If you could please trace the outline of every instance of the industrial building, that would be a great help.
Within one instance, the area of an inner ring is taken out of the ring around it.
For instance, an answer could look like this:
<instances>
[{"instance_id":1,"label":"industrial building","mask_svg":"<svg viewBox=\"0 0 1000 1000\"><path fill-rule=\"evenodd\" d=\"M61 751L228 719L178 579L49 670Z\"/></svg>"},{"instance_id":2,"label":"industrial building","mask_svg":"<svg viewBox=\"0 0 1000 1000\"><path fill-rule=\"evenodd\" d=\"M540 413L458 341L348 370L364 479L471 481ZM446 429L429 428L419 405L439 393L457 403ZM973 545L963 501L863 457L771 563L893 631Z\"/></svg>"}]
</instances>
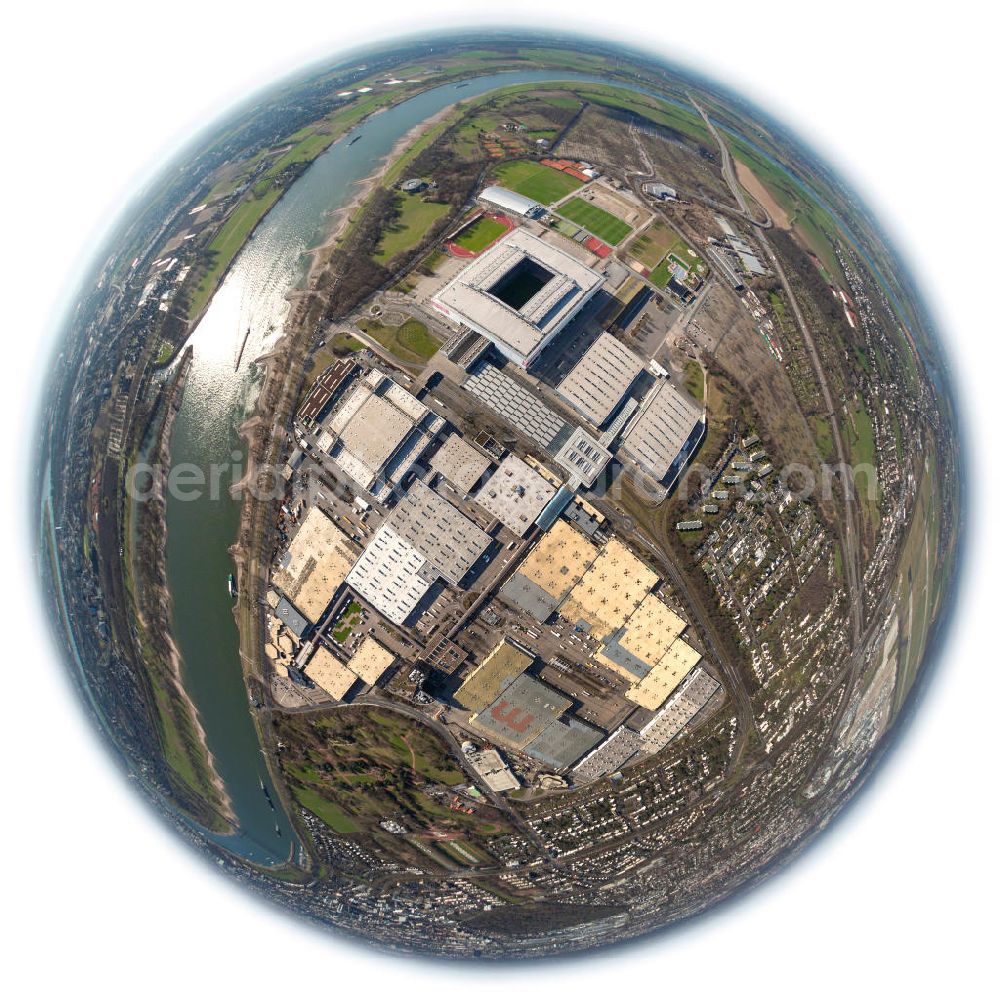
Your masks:
<instances>
[{"instance_id":1,"label":"industrial building","mask_svg":"<svg viewBox=\"0 0 1000 1000\"><path fill-rule=\"evenodd\" d=\"M493 464L459 434L451 434L429 460L431 468L437 472L464 496L468 496L482 480Z\"/></svg>"},{"instance_id":2,"label":"industrial building","mask_svg":"<svg viewBox=\"0 0 1000 1000\"><path fill-rule=\"evenodd\" d=\"M307 678L321 688L335 700L343 701L358 679L357 675L345 664L335 657L331 651L323 646L318 646L303 671Z\"/></svg>"},{"instance_id":3,"label":"industrial building","mask_svg":"<svg viewBox=\"0 0 1000 1000\"><path fill-rule=\"evenodd\" d=\"M581 485L592 486L599 475L603 472L611 458L611 452L583 428L574 428L570 435L554 455L555 460L569 475L568 485L575 490Z\"/></svg>"},{"instance_id":4,"label":"industrial building","mask_svg":"<svg viewBox=\"0 0 1000 1000\"><path fill-rule=\"evenodd\" d=\"M572 702L547 685L527 674L521 674L486 708L470 717L469 725L492 739L523 751L543 730L571 707Z\"/></svg>"},{"instance_id":5,"label":"industrial building","mask_svg":"<svg viewBox=\"0 0 1000 1000\"><path fill-rule=\"evenodd\" d=\"M518 193L498 185L492 185L483 189L478 196L479 201L491 208L506 213L527 218L537 218L543 214L545 210L544 206L538 202Z\"/></svg>"},{"instance_id":6,"label":"industrial building","mask_svg":"<svg viewBox=\"0 0 1000 1000\"><path fill-rule=\"evenodd\" d=\"M324 421L317 443L352 480L379 500L388 499L435 437L445 427L445 421L390 378L375 368L344 391L339 407Z\"/></svg>"},{"instance_id":7,"label":"industrial building","mask_svg":"<svg viewBox=\"0 0 1000 1000\"><path fill-rule=\"evenodd\" d=\"M558 449L570 434L571 428L562 418L542 402L535 393L491 364L483 363L476 366L463 384L463 388L493 410L518 431L547 450Z\"/></svg>"},{"instance_id":8,"label":"industrial building","mask_svg":"<svg viewBox=\"0 0 1000 1000\"><path fill-rule=\"evenodd\" d=\"M532 665L534 655L505 637L467 678L455 694L454 699L458 704L472 712L480 711L492 702L519 676Z\"/></svg>"},{"instance_id":9,"label":"industrial building","mask_svg":"<svg viewBox=\"0 0 1000 1000\"><path fill-rule=\"evenodd\" d=\"M505 357L526 368L573 318L603 285L604 277L568 254L522 229L517 229L499 240L468 265L431 300L431 305L455 323L469 328L489 338Z\"/></svg>"},{"instance_id":10,"label":"industrial building","mask_svg":"<svg viewBox=\"0 0 1000 1000\"><path fill-rule=\"evenodd\" d=\"M476 502L516 535L523 536L532 526L556 492L555 488L515 454L509 454L494 473L479 490L475 497Z\"/></svg>"},{"instance_id":11,"label":"industrial building","mask_svg":"<svg viewBox=\"0 0 1000 1000\"><path fill-rule=\"evenodd\" d=\"M624 435L620 451L654 479L672 487L688 458L696 449L705 434L704 410L665 379L660 379L643 401L639 414Z\"/></svg>"},{"instance_id":12,"label":"industrial building","mask_svg":"<svg viewBox=\"0 0 1000 1000\"><path fill-rule=\"evenodd\" d=\"M626 546L616 538L612 538L588 567L559 610L563 617L583 628L596 638L603 640L617 630L631 615L658 581L656 573L628 550Z\"/></svg>"},{"instance_id":13,"label":"industrial building","mask_svg":"<svg viewBox=\"0 0 1000 1000\"><path fill-rule=\"evenodd\" d=\"M600 549L563 520L557 520L535 545L516 570L504 584L500 593L503 598L525 611L540 622L546 621L580 580L588 567L597 557Z\"/></svg>"},{"instance_id":14,"label":"industrial building","mask_svg":"<svg viewBox=\"0 0 1000 1000\"><path fill-rule=\"evenodd\" d=\"M394 624L403 624L439 577L457 586L483 555L491 542L491 538L454 506L420 480L416 480L375 534L348 575L347 583Z\"/></svg>"},{"instance_id":15,"label":"industrial building","mask_svg":"<svg viewBox=\"0 0 1000 1000\"><path fill-rule=\"evenodd\" d=\"M298 608L304 616L314 623L318 620L357 559L359 550L342 530L318 507L310 508L280 560L272 581Z\"/></svg>"},{"instance_id":16,"label":"industrial building","mask_svg":"<svg viewBox=\"0 0 1000 1000\"><path fill-rule=\"evenodd\" d=\"M384 647L372 635L366 635L348 662L347 667L367 685L374 686L385 674L394 663L397 655Z\"/></svg>"},{"instance_id":17,"label":"industrial building","mask_svg":"<svg viewBox=\"0 0 1000 1000\"><path fill-rule=\"evenodd\" d=\"M622 725L577 764L572 774L579 780L592 780L617 771L627 763L642 753L643 745L641 737L634 731Z\"/></svg>"},{"instance_id":18,"label":"industrial building","mask_svg":"<svg viewBox=\"0 0 1000 1000\"><path fill-rule=\"evenodd\" d=\"M375 534L345 579L348 585L388 619L401 626L409 617L436 581L437 575L424 556L412 545L399 536L388 523L384 523Z\"/></svg>"},{"instance_id":19,"label":"industrial building","mask_svg":"<svg viewBox=\"0 0 1000 1000\"><path fill-rule=\"evenodd\" d=\"M603 732L571 716L564 721L558 719L552 722L533 740L524 748L524 752L557 770L563 770L568 768L597 745L604 736Z\"/></svg>"},{"instance_id":20,"label":"industrial building","mask_svg":"<svg viewBox=\"0 0 1000 1000\"><path fill-rule=\"evenodd\" d=\"M299 419L307 423L317 422L323 418L328 410L337 399L341 391L357 373L358 367L352 360L342 360L334 363L324 370L316 380L298 412Z\"/></svg>"},{"instance_id":21,"label":"industrial building","mask_svg":"<svg viewBox=\"0 0 1000 1000\"><path fill-rule=\"evenodd\" d=\"M720 687L719 683L701 667L695 667L640 732L646 752L652 754L664 748L701 710Z\"/></svg>"},{"instance_id":22,"label":"industrial building","mask_svg":"<svg viewBox=\"0 0 1000 1000\"><path fill-rule=\"evenodd\" d=\"M641 358L605 330L590 346L558 386L557 391L571 405L596 427L601 428L619 405L643 369L644 364Z\"/></svg>"}]
</instances>

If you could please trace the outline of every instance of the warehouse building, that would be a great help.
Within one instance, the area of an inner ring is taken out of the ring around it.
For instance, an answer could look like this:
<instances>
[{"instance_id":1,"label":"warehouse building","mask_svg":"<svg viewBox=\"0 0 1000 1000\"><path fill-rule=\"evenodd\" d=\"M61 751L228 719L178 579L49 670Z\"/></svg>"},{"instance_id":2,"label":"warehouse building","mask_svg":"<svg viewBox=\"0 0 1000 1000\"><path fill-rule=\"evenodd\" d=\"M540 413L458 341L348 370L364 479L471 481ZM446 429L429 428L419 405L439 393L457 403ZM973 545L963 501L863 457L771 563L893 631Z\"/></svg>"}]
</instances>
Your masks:
<instances>
[{"instance_id":1,"label":"warehouse building","mask_svg":"<svg viewBox=\"0 0 1000 1000\"><path fill-rule=\"evenodd\" d=\"M329 694L336 701L343 701L358 679L357 675L345 664L336 658L330 650L323 646L318 646L303 671L306 677Z\"/></svg>"},{"instance_id":2,"label":"warehouse building","mask_svg":"<svg viewBox=\"0 0 1000 1000\"><path fill-rule=\"evenodd\" d=\"M574 429L570 435L554 455L555 460L569 475L568 485L575 490L581 485L591 487L611 459L611 452L586 431L579 427Z\"/></svg>"},{"instance_id":3,"label":"warehouse building","mask_svg":"<svg viewBox=\"0 0 1000 1000\"><path fill-rule=\"evenodd\" d=\"M470 749L465 751L466 757L473 768L491 790L498 793L517 790L520 786L520 782L507 765L497 750L493 748L487 749Z\"/></svg>"},{"instance_id":4,"label":"warehouse building","mask_svg":"<svg viewBox=\"0 0 1000 1000\"><path fill-rule=\"evenodd\" d=\"M612 538L602 549L574 587L559 610L563 617L583 628L596 638L603 640L617 630L631 615L658 581L656 573L636 556L617 538Z\"/></svg>"},{"instance_id":5,"label":"warehouse building","mask_svg":"<svg viewBox=\"0 0 1000 1000\"><path fill-rule=\"evenodd\" d=\"M297 530L273 575L273 582L299 609L304 616L313 622L317 622L358 557L358 550L343 531L318 507L311 507Z\"/></svg>"},{"instance_id":6,"label":"warehouse building","mask_svg":"<svg viewBox=\"0 0 1000 1000\"><path fill-rule=\"evenodd\" d=\"M568 768L597 745L604 735L601 731L573 717L564 720L554 720L533 740L524 748L524 752L558 771Z\"/></svg>"},{"instance_id":7,"label":"warehouse building","mask_svg":"<svg viewBox=\"0 0 1000 1000\"><path fill-rule=\"evenodd\" d=\"M451 434L430 460L430 466L459 491L462 496L468 496L482 480L493 464L459 434Z\"/></svg>"},{"instance_id":8,"label":"warehouse building","mask_svg":"<svg viewBox=\"0 0 1000 1000\"><path fill-rule=\"evenodd\" d=\"M561 518L540 538L517 569L502 586L500 593L504 599L525 611L540 622L546 621L580 580L587 568L597 557L599 548Z\"/></svg>"},{"instance_id":9,"label":"warehouse building","mask_svg":"<svg viewBox=\"0 0 1000 1000\"><path fill-rule=\"evenodd\" d=\"M494 473L479 490L475 497L476 502L517 536L524 536L556 493L556 488L547 481L516 455L509 454Z\"/></svg>"},{"instance_id":10,"label":"warehouse building","mask_svg":"<svg viewBox=\"0 0 1000 1000\"><path fill-rule=\"evenodd\" d=\"M498 185L492 185L483 189L477 198L487 206L502 212L526 218L537 218L543 214L545 210L544 206L538 202L518 193Z\"/></svg>"},{"instance_id":11,"label":"warehouse building","mask_svg":"<svg viewBox=\"0 0 1000 1000\"><path fill-rule=\"evenodd\" d=\"M678 733L692 721L720 687L718 682L700 666L694 668L647 724L640 731L645 751L651 754L663 749Z\"/></svg>"},{"instance_id":12,"label":"warehouse building","mask_svg":"<svg viewBox=\"0 0 1000 1000\"><path fill-rule=\"evenodd\" d=\"M396 655L383 646L372 635L367 635L363 640L349 660L347 665L350 670L367 685L374 686L385 674L394 663L396 659Z\"/></svg>"},{"instance_id":13,"label":"warehouse building","mask_svg":"<svg viewBox=\"0 0 1000 1000\"><path fill-rule=\"evenodd\" d=\"M310 626L310 622L303 616L287 598L282 597L274 609L274 614L296 638L300 640Z\"/></svg>"},{"instance_id":14,"label":"warehouse building","mask_svg":"<svg viewBox=\"0 0 1000 1000\"><path fill-rule=\"evenodd\" d=\"M411 544L399 536L388 523L384 523L375 534L346 578L347 584L384 616L397 625L401 625L407 620L436 581L437 575L427 559Z\"/></svg>"},{"instance_id":15,"label":"warehouse building","mask_svg":"<svg viewBox=\"0 0 1000 1000\"><path fill-rule=\"evenodd\" d=\"M455 323L473 330L489 338L505 357L526 368L537 358L548 343L568 324L603 285L604 277L568 254L522 229L518 229L503 237L468 265L431 300L431 305Z\"/></svg>"},{"instance_id":16,"label":"warehouse building","mask_svg":"<svg viewBox=\"0 0 1000 1000\"><path fill-rule=\"evenodd\" d=\"M557 392L589 421L599 428L606 422L619 405L644 368L643 360L606 330L594 342L558 386Z\"/></svg>"},{"instance_id":17,"label":"warehouse building","mask_svg":"<svg viewBox=\"0 0 1000 1000\"><path fill-rule=\"evenodd\" d=\"M542 682L526 674L521 674L486 708L470 717L469 724L491 739L522 750L541 734L543 730L571 707L572 702Z\"/></svg>"},{"instance_id":18,"label":"warehouse building","mask_svg":"<svg viewBox=\"0 0 1000 1000\"><path fill-rule=\"evenodd\" d=\"M633 461L651 477L671 489L687 461L697 448L705 434L705 421L703 409L664 378L658 381L643 402L638 416L625 434L621 446L621 453Z\"/></svg>"},{"instance_id":19,"label":"warehouse building","mask_svg":"<svg viewBox=\"0 0 1000 1000\"><path fill-rule=\"evenodd\" d=\"M571 433L571 428L561 417L543 403L534 393L490 363L480 363L463 383L463 388L472 394L525 436L547 450L558 449Z\"/></svg>"},{"instance_id":20,"label":"warehouse building","mask_svg":"<svg viewBox=\"0 0 1000 1000\"><path fill-rule=\"evenodd\" d=\"M459 705L473 712L479 712L493 701L518 677L533 664L534 655L510 639L505 637L467 678L455 694L454 699Z\"/></svg>"},{"instance_id":21,"label":"warehouse building","mask_svg":"<svg viewBox=\"0 0 1000 1000\"><path fill-rule=\"evenodd\" d=\"M345 392L337 409L324 421L317 443L351 479L377 499L384 501L390 498L394 487L401 483L434 438L445 427L445 421L390 378L373 368Z\"/></svg>"},{"instance_id":22,"label":"warehouse building","mask_svg":"<svg viewBox=\"0 0 1000 1000\"><path fill-rule=\"evenodd\" d=\"M398 625L403 624L437 580L442 578L452 585L458 585L474 567L491 543L490 537L454 506L420 480L416 480L375 534L347 576L347 583L383 615Z\"/></svg>"},{"instance_id":23,"label":"warehouse building","mask_svg":"<svg viewBox=\"0 0 1000 1000\"><path fill-rule=\"evenodd\" d=\"M643 745L641 737L634 731L622 725L604 741L580 761L574 769L573 774L577 780L592 780L615 772L642 753Z\"/></svg>"}]
</instances>

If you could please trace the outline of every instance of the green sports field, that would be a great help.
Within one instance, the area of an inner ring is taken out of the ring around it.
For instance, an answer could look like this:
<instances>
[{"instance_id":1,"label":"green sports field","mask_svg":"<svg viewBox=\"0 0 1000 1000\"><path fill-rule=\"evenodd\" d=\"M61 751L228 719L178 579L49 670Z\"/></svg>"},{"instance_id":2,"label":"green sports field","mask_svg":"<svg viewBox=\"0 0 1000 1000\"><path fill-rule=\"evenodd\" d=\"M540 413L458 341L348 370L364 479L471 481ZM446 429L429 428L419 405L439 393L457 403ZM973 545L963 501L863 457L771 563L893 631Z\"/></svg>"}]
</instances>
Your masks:
<instances>
[{"instance_id":1,"label":"green sports field","mask_svg":"<svg viewBox=\"0 0 1000 1000\"><path fill-rule=\"evenodd\" d=\"M610 213L576 196L559 207L559 214L577 223L597 237L610 245L618 245L632 230L629 225Z\"/></svg>"},{"instance_id":2,"label":"green sports field","mask_svg":"<svg viewBox=\"0 0 1000 1000\"><path fill-rule=\"evenodd\" d=\"M479 253L506 231L507 226L488 216L484 215L467 228L453 241L456 245L475 253Z\"/></svg>"},{"instance_id":3,"label":"green sports field","mask_svg":"<svg viewBox=\"0 0 1000 1000\"><path fill-rule=\"evenodd\" d=\"M526 159L498 165L495 172L498 184L548 206L576 190L583 184L580 180L553 168Z\"/></svg>"}]
</instances>

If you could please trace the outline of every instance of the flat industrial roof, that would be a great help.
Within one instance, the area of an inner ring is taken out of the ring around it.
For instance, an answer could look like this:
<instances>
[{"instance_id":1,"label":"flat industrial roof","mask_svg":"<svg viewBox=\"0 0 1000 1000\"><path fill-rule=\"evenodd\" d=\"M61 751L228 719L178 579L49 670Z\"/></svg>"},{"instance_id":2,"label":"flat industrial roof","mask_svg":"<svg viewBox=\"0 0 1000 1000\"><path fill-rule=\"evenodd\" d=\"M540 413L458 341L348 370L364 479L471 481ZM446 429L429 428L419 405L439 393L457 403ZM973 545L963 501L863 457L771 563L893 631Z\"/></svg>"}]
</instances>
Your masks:
<instances>
[{"instance_id":1,"label":"flat industrial roof","mask_svg":"<svg viewBox=\"0 0 1000 1000\"><path fill-rule=\"evenodd\" d=\"M480 665L465 680L454 696L457 703L470 711L478 712L495 700L497 696L532 664L534 657L517 646L505 637L484 659Z\"/></svg>"},{"instance_id":2,"label":"flat industrial roof","mask_svg":"<svg viewBox=\"0 0 1000 1000\"><path fill-rule=\"evenodd\" d=\"M621 627L609 637L596 659L633 681L642 677L662 659L672 644L688 625L658 597L649 593Z\"/></svg>"},{"instance_id":3,"label":"flat industrial roof","mask_svg":"<svg viewBox=\"0 0 1000 1000\"><path fill-rule=\"evenodd\" d=\"M436 453L430 458L430 466L466 496L471 492L490 468L492 463L462 437L458 434L451 434Z\"/></svg>"},{"instance_id":4,"label":"flat industrial roof","mask_svg":"<svg viewBox=\"0 0 1000 1000\"><path fill-rule=\"evenodd\" d=\"M636 556L617 538L613 538L603 548L573 589L560 609L560 614L571 621L582 620L589 624L591 633L602 640L622 626L658 581L656 573Z\"/></svg>"},{"instance_id":5,"label":"flat industrial roof","mask_svg":"<svg viewBox=\"0 0 1000 1000\"><path fill-rule=\"evenodd\" d=\"M663 479L703 418L703 409L664 379L656 384L643 402L640 413L622 440L622 451L657 480Z\"/></svg>"},{"instance_id":6,"label":"flat industrial roof","mask_svg":"<svg viewBox=\"0 0 1000 1000\"><path fill-rule=\"evenodd\" d=\"M350 659L348 665L355 674L368 685L375 685L394 662L397 656L382 645L369 634L363 640Z\"/></svg>"},{"instance_id":7,"label":"flat industrial roof","mask_svg":"<svg viewBox=\"0 0 1000 1000\"><path fill-rule=\"evenodd\" d=\"M414 481L385 522L397 535L408 543L434 567L438 574L456 586L484 553L491 542L490 536L483 532L469 517L419 479Z\"/></svg>"},{"instance_id":8,"label":"flat industrial roof","mask_svg":"<svg viewBox=\"0 0 1000 1000\"><path fill-rule=\"evenodd\" d=\"M357 558L358 550L343 531L318 507L310 508L290 542L284 564L273 573L273 583L294 602L304 616L315 622L329 603L335 591L342 583Z\"/></svg>"},{"instance_id":9,"label":"flat industrial roof","mask_svg":"<svg viewBox=\"0 0 1000 1000\"><path fill-rule=\"evenodd\" d=\"M600 427L616 408L644 367L643 360L606 330L591 345L557 388L558 393L595 426Z\"/></svg>"},{"instance_id":10,"label":"flat industrial roof","mask_svg":"<svg viewBox=\"0 0 1000 1000\"><path fill-rule=\"evenodd\" d=\"M521 750L534 740L549 724L571 707L572 702L551 688L529 675L520 674L489 706L470 718L470 724L488 735Z\"/></svg>"},{"instance_id":11,"label":"flat industrial roof","mask_svg":"<svg viewBox=\"0 0 1000 1000\"><path fill-rule=\"evenodd\" d=\"M337 701L343 699L358 679L355 673L339 660L325 647L319 646L305 667L304 674Z\"/></svg>"},{"instance_id":12,"label":"flat industrial roof","mask_svg":"<svg viewBox=\"0 0 1000 1000\"><path fill-rule=\"evenodd\" d=\"M531 527L556 492L555 488L519 457L509 453L498 468L479 490L474 498L476 502L496 518L516 535L523 536Z\"/></svg>"},{"instance_id":13,"label":"flat industrial roof","mask_svg":"<svg viewBox=\"0 0 1000 1000\"><path fill-rule=\"evenodd\" d=\"M670 646L664 655L641 680L631 686L626 692L626 697L642 707L651 710L658 709L689 672L701 659L700 654L679 637Z\"/></svg>"},{"instance_id":14,"label":"flat industrial roof","mask_svg":"<svg viewBox=\"0 0 1000 1000\"><path fill-rule=\"evenodd\" d=\"M598 555L599 548L564 520L557 520L539 540L520 564L516 575L537 587L552 598L552 610L581 579L585 571ZM502 587L502 593L516 601L517 586L513 578Z\"/></svg>"},{"instance_id":15,"label":"flat industrial roof","mask_svg":"<svg viewBox=\"0 0 1000 1000\"><path fill-rule=\"evenodd\" d=\"M565 722L557 719L552 722L530 743L524 748L524 752L558 770L568 768L601 741L604 735L601 731L582 722L574 717L570 717Z\"/></svg>"},{"instance_id":16,"label":"flat industrial roof","mask_svg":"<svg viewBox=\"0 0 1000 1000\"><path fill-rule=\"evenodd\" d=\"M388 523L383 523L364 550L346 578L348 584L383 615L398 625L403 624L432 585L436 575L428 566L425 557L408 542L397 534Z\"/></svg>"},{"instance_id":17,"label":"flat industrial roof","mask_svg":"<svg viewBox=\"0 0 1000 1000\"><path fill-rule=\"evenodd\" d=\"M721 685L700 666L695 666L651 719L640 731L647 752L654 753L666 746L701 710Z\"/></svg>"},{"instance_id":18,"label":"flat industrial roof","mask_svg":"<svg viewBox=\"0 0 1000 1000\"><path fill-rule=\"evenodd\" d=\"M643 750L643 742L638 733L624 726L620 726L617 730L578 763L574 769L574 774L583 779L594 779L616 771Z\"/></svg>"},{"instance_id":19,"label":"flat industrial roof","mask_svg":"<svg viewBox=\"0 0 1000 1000\"><path fill-rule=\"evenodd\" d=\"M432 299L432 303L453 318L489 336L502 350L505 346L521 357L528 357L549 333L560 328L603 283L603 276L558 248L521 229L516 229L499 240L468 265ZM534 261L553 276L519 308L514 308L490 292L502 278L525 260Z\"/></svg>"}]
</instances>

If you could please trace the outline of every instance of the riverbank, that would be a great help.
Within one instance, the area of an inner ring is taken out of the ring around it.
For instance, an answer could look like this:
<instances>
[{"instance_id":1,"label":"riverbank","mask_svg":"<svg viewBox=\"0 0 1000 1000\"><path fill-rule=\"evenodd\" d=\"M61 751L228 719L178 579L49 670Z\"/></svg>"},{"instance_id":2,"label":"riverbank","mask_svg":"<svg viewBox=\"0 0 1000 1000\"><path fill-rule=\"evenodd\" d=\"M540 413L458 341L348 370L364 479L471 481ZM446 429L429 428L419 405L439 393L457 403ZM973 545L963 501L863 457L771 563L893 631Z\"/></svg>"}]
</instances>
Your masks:
<instances>
[{"instance_id":1,"label":"riverbank","mask_svg":"<svg viewBox=\"0 0 1000 1000\"><path fill-rule=\"evenodd\" d=\"M172 430L181 404L186 380L194 355L190 345L182 356L177 371L162 400L163 415L150 455L150 463L157 472L152 476L148 499L136 503L135 585L132 595L138 640L148 663L155 708L160 720L165 760L171 772L171 788L194 820L214 833L229 834L235 830L236 814L219 772L197 709L184 684L182 659L172 633L172 598L167 582L165 559L167 533L165 484L171 461L170 444Z\"/></svg>"}]
</instances>

